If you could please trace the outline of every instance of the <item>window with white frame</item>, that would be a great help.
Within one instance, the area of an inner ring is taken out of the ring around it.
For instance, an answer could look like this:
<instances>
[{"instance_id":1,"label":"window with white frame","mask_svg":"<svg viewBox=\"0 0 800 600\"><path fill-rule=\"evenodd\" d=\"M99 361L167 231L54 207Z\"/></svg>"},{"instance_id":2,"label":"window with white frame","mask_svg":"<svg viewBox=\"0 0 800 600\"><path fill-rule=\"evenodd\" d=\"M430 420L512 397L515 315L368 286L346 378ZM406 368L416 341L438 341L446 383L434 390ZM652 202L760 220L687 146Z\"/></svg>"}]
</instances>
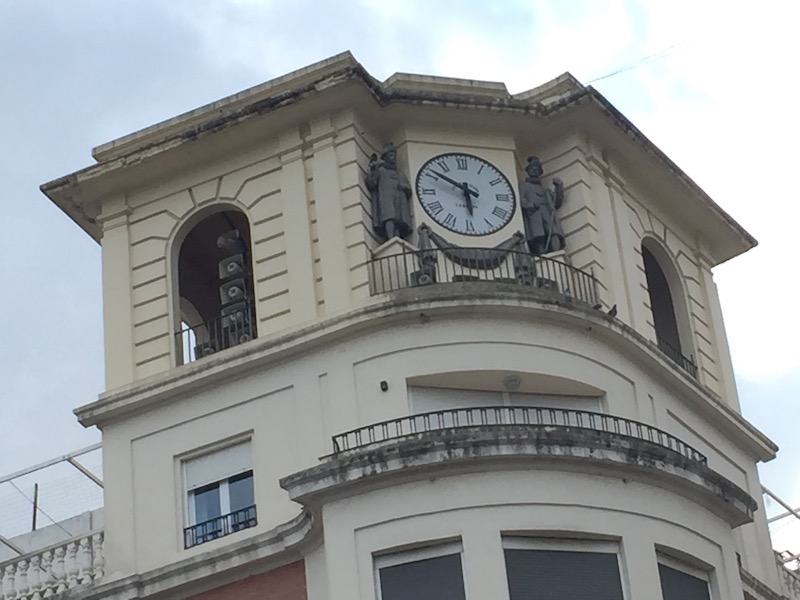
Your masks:
<instances>
[{"instance_id":1,"label":"window with white frame","mask_svg":"<svg viewBox=\"0 0 800 600\"><path fill-rule=\"evenodd\" d=\"M446 544L410 550L375 557L375 575L378 600L465 600L464 582L461 557L462 551L460 543Z\"/></svg>"},{"instance_id":2,"label":"window with white frame","mask_svg":"<svg viewBox=\"0 0 800 600\"><path fill-rule=\"evenodd\" d=\"M186 526L184 530L184 546L189 548L256 525L257 521L254 494L251 445L248 440L201 456L183 461L182 465L186 496Z\"/></svg>"},{"instance_id":3,"label":"window with white frame","mask_svg":"<svg viewBox=\"0 0 800 600\"><path fill-rule=\"evenodd\" d=\"M624 600L617 544L613 542L603 542L591 540L520 538L504 538L503 543L510 600L570 600L578 598L597 600Z\"/></svg>"},{"instance_id":4,"label":"window with white frame","mask_svg":"<svg viewBox=\"0 0 800 600\"><path fill-rule=\"evenodd\" d=\"M658 567L663 600L710 600L711 596L709 586L710 580L708 572L663 555L659 554L658 559Z\"/></svg>"}]
</instances>

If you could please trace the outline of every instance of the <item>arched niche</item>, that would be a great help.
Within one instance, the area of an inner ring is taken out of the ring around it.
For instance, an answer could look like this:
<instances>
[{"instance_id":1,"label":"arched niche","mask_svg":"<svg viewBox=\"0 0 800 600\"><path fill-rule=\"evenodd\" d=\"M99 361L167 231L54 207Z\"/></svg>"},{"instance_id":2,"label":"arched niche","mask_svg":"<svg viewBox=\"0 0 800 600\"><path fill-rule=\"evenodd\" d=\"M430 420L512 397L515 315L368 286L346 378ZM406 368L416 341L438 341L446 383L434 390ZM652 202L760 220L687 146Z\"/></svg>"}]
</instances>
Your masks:
<instances>
[{"instance_id":1,"label":"arched niche","mask_svg":"<svg viewBox=\"0 0 800 600\"><path fill-rule=\"evenodd\" d=\"M669 356L692 374L697 374L692 357L692 348L688 312L686 305L685 294L681 279L672 259L662 245L654 239L648 237L642 241L641 248L648 291L658 346Z\"/></svg>"},{"instance_id":2,"label":"arched niche","mask_svg":"<svg viewBox=\"0 0 800 600\"><path fill-rule=\"evenodd\" d=\"M176 314L178 363L183 364L245 342L257 337L253 287L250 226L246 216L240 209L227 205L220 205L199 213L187 222L177 236L173 250L175 274L173 283L178 300L174 303Z\"/></svg>"}]
</instances>

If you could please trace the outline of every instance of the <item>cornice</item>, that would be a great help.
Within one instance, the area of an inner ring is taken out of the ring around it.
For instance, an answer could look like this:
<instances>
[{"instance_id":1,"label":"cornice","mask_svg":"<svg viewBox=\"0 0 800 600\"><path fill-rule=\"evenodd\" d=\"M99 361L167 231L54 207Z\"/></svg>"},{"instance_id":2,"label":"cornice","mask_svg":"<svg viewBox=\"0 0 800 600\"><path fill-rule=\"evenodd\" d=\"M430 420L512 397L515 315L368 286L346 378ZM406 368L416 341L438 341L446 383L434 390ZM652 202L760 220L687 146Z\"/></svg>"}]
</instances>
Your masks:
<instances>
[{"instance_id":1,"label":"cornice","mask_svg":"<svg viewBox=\"0 0 800 600\"><path fill-rule=\"evenodd\" d=\"M521 292L515 285L484 286L472 282L406 289L375 297L372 302L361 307L278 335L258 339L103 394L97 401L75 409L75 413L83 426L103 426L183 398L195 391L288 362L324 345L328 345L392 325L445 316L456 317L463 315L521 320L542 319L585 331L590 329L593 336L615 347L643 369L657 376L739 446L759 460L766 461L775 457L777 446L719 398L663 355L655 344L619 320L604 313L541 291L527 289Z\"/></svg>"},{"instance_id":2,"label":"cornice","mask_svg":"<svg viewBox=\"0 0 800 600\"><path fill-rule=\"evenodd\" d=\"M223 540L211 543L215 547L197 555L174 562L167 566L140 574L114 579L114 574L110 574L97 584L90 587L75 588L58 597L64 600L132 600L137 598L182 599L219 587L250 575L270 570L301 559L309 552L323 542L320 521L305 511L293 519L267 532L233 543Z\"/></svg>"},{"instance_id":3,"label":"cornice","mask_svg":"<svg viewBox=\"0 0 800 600\"><path fill-rule=\"evenodd\" d=\"M735 527L752 521L757 504L746 492L699 461L690 459L673 450L649 441L611 432L551 425L496 425L457 427L413 434L327 457L321 464L281 479L280 483L291 499L318 513L327 502L342 500L371 490L426 478L503 469L539 469L570 470L607 476L628 478L671 490L700 504Z\"/></svg>"},{"instance_id":4,"label":"cornice","mask_svg":"<svg viewBox=\"0 0 800 600\"><path fill-rule=\"evenodd\" d=\"M587 104L594 106L600 118L610 119L614 126L635 143L672 175L735 236L716 260L722 262L755 246L758 242L745 230L619 111L594 88L582 86L568 73L522 94L509 95L503 84L438 77L397 74L384 82L378 81L347 52L125 137L100 147L94 153L100 163L42 185L41 190L96 240L100 240L100 228L96 221L103 195L115 191L113 181L119 173L133 166L143 168L159 156L260 117L285 109L313 97L354 82L368 92L379 107L400 104L491 111L547 120ZM558 92L555 96L545 93L550 87Z\"/></svg>"}]
</instances>

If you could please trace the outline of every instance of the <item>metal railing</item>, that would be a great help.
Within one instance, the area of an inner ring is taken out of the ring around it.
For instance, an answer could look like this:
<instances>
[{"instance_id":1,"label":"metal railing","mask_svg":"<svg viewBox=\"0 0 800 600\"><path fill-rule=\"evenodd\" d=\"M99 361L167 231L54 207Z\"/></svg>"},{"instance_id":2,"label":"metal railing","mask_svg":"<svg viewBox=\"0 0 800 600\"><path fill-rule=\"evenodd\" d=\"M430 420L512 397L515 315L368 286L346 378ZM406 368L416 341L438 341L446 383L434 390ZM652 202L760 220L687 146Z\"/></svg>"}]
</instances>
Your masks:
<instances>
[{"instance_id":1,"label":"metal railing","mask_svg":"<svg viewBox=\"0 0 800 600\"><path fill-rule=\"evenodd\" d=\"M257 525L256 505L252 505L234 512L184 528L184 541L186 549L230 534L241 530L253 527Z\"/></svg>"},{"instance_id":2,"label":"metal railing","mask_svg":"<svg viewBox=\"0 0 800 600\"><path fill-rule=\"evenodd\" d=\"M687 357L683 355L681 351L670 344L661 336L657 334L657 344L659 348L667 357L678 365L682 369L689 373L693 378L697 378L698 368L694 360L693 356Z\"/></svg>"},{"instance_id":3,"label":"metal railing","mask_svg":"<svg viewBox=\"0 0 800 600\"><path fill-rule=\"evenodd\" d=\"M177 364L186 364L215 353L249 341L257 337L256 332L255 315L252 300L244 303L243 310L217 317L207 322L197 325L182 324L181 329L176 334L179 355Z\"/></svg>"},{"instance_id":4,"label":"metal railing","mask_svg":"<svg viewBox=\"0 0 800 600\"><path fill-rule=\"evenodd\" d=\"M629 437L650 442L674 451L691 460L707 465L707 458L694 448L672 435L652 426L628 419L601 413L579 410L514 406L492 406L443 410L402 417L358 428L332 437L334 454L421 433L473 427L508 426L541 426L591 430Z\"/></svg>"},{"instance_id":5,"label":"metal railing","mask_svg":"<svg viewBox=\"0 0 800 600\"><path fill-rule=\"evenodd\" d=\"M535 256L523 251L486 248L438 248L412 251L404 247L400 253L372 259L370 264L371 290L372 295L413 287L442 283L473 282L487 282L509 284L551 291L569 300L576 300L592 306L598 304L597 281L592 274L552 258Z\"/></svg>"}]
</instances>

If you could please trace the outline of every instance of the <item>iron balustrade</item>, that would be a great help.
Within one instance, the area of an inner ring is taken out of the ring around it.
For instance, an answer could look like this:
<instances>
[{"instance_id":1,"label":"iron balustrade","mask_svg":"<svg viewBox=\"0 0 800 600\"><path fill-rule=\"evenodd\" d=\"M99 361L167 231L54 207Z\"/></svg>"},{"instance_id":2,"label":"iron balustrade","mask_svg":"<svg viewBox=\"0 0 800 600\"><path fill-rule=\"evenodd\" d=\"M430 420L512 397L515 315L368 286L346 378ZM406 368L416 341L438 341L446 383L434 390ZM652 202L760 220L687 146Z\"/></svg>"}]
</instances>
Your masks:
<instances>
[{"instance_id":1,"label":"iron balustrade","mask_svg":"<svg viewBox=\"0 0 800 600\"><path fill-rule=\"evenodd\" d=\"M184 528L184 541L186 549L257 525L256 505L254 505Z\"/></svg>"},{"instance_id":2,"label":"iron balustrade","mask_svg":"<svg viewBox=\"0 0 800 600\"><path fill-rule=\"evenodd\" d=\"M180 330L175 334L177 338L177 344L180 354L178 363L184 365L222 350L227 349L256 338L256 330L254 308L251 300L244 304L244 310L228 315L222 315L202 324L194 325L183 324Z\"/></svg>"},{"instance_id":3,"label":"iron balustrade","mask_svg":"<svg viewBox=\"0 0 800 600\"><path fill-rule=\"evenodd\" d=\"M589 430L615 434L650 442L674 451L691 460L707 465L707 459L703 454L676 437L655 427L625 418L597 412L567 409L513 406L493 406L443 410L402 417L362 427L332 437L334 455L342 452L361 448L374 444L423 433L473 427L508 426L542 426Z\"/></svg>"},{"instance_id":4,"label":"iron balustrade","mask_svg":"<svg viewBox=\"0 0 800 600\"><path fill-rule=\"evenodd\" d=\"M667 357L692 376L693 378L697 378L698 368L694 360L693 356L687 357L683 355L681 351L670 344L661 336L657 334L657 344L659 348Z\"/></svg>"},{"instance_id":5,"label":"iron balustrade","mask_svg":"<svg viewBox=\"0 0 800 600\"><path fill-rule=\"evenodd\" d=\"M541 256L534 256L524 251L487 248L437 248L421 250L410 250L404 247L402 252L378 258L373 258L370 263L371 291L373 295L402 289L439 283L478 282L489 282L514 285L552 291L569 300L575 300L593 306L598 305L597 281L594 275L555 259Z\"/></svg>"}]
</instances>

